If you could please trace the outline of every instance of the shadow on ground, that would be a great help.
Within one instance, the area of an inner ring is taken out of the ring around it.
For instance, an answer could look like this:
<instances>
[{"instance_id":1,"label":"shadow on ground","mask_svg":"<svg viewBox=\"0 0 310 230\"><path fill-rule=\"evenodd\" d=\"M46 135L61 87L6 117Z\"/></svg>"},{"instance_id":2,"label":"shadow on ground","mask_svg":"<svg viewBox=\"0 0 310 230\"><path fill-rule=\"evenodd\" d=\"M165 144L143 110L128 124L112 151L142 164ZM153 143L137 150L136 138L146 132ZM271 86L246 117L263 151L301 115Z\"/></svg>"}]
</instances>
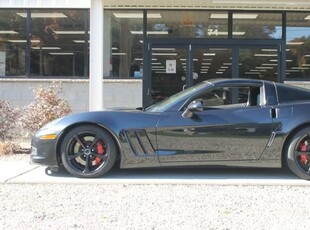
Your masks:
<instances>
[{"instance_id":1,"label":"shadow on ground","mask_svg":"<svg viewBox=\"0 0 310 230\"><path fill-rule=\"evenodd\" d=\"M148 168L144 169L119 169L118 167L114 167L111 171L102 177L102 179L158 179L201 179L257 179L264 179L268 180L279 179L298 179L298 177L293 174L289 171L284 169L258 168L216 168L212 167L178 168L158 168L152 169ZM58 171L47 175L53 177L73 177L61 166Z\"/></svg>"}]
</instances>

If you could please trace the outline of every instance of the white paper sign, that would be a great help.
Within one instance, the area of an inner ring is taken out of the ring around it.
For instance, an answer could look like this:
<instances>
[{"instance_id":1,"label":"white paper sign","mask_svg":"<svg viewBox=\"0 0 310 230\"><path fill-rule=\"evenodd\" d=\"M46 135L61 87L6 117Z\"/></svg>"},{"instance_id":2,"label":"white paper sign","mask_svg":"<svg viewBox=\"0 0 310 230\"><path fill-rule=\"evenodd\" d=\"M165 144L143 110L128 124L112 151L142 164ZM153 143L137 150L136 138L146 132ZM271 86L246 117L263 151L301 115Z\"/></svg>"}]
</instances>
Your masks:
<instances>
[{"instance_id":1,"label":"white paper sign","mask_svg":"<svg viewBox=\"0 0 310 230\"><path fill-rule=\"evenodd\" d=\"M176 73L176 60L166 60L166 73Z\"/></svg>"},{"instance_id":2,"label":"white paper sign","mask_svg":"<svg viewBox=\"0 0 310 230\"><path fill-rule=\"evenodd\" d=\"M6 61L6 53L4 52L0 52L0 76L5 76L5 72L6 66L5 67Z\"/></svg>"}]
</instances>

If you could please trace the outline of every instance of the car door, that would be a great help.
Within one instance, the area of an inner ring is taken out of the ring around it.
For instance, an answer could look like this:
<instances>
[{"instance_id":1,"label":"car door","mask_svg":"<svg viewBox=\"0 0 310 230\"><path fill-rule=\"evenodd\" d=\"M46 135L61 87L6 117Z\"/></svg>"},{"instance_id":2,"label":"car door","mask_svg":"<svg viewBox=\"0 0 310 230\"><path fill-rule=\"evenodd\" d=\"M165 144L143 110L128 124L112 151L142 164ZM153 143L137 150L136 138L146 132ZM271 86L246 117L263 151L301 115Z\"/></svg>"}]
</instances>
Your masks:
<instances>
[{"instance_id":1,"label":"car door","mask_svg":"<svg viewBox=\"0 0 310 230\"><path fill-rule=\"evenodd\" d=\"M271 136L272 130L272 126L271 107L262 105L262 100L261 89L247 88L248 92L235 88L229 92L229 97L226 88L217 89L227 92L225 96L218 96L214 99L208 98L203 111L195 113L193 117L182 117L183 111L172 111L163 113L157 125L157 152L159 156L160 162L184 161L185 162L197 162L223 160L251 160L258 159L264 150ZM250 90L256 91L256 95L250 95Z\"/></svg>"}]
</instances>

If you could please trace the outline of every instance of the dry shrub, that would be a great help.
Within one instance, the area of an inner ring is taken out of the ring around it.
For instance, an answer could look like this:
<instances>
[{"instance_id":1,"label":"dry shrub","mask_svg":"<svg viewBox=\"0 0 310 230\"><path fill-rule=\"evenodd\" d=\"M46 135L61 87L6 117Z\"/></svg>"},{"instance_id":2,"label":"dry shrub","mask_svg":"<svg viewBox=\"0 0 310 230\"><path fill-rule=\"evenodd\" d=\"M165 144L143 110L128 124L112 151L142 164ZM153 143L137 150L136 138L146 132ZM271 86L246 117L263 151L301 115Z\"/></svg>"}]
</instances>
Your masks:
<instances>
[{"instance_id":1,"label":"dry shrub","mask_svg":"<svg viewBox=\"0 0 310 230\"><path fill-rule=\"evenodd\" d=\"M12 131L16 125L19 112L18 109L14 109L8 101L2 100L0 98L0 140L2 141L6 140L11 139Z\"/></svg>"},{"instance_id":2,"label":"dry shrub","mask_svg":"<svg viewBox=\"0 0 310 230\"><path fill-rule=\"evenodd\" d=\"M0 145L0 156L3 155L8 155L14 153L17 148L18 147L14 144L9 142L1 142Z\"/></svg>"},{"instance_id":3,"label":"dry shrub","mask_svg":"<svg viewBox=\"0 0 310 230\"><path fill-rule=\"evenodd\" d=\"M43 126L53 120L72 112L71 108L67 100L59 98L59 95L62 90L61 83L57 83L53 82L52 84L46 87L40 87L33 90L35 97L35 101L30 104L22 109L20 120L22 127L28 131L32 133L36 132L38 130Z\"/></svg>"}]
</instances>

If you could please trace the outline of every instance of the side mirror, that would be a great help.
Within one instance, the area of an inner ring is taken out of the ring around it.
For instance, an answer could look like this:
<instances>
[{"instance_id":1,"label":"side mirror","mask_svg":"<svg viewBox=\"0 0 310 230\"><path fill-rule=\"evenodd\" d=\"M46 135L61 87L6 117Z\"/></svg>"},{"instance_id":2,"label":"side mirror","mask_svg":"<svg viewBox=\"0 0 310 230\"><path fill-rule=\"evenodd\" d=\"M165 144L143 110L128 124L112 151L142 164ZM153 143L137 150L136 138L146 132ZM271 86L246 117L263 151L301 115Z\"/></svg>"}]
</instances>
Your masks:
<instances>
[{"instance_id":1,"label":"side mirror","mask_svg":"<svg viewBox=\"0 0 310 230\"><path fill-rule=\"evenodd\" d=\"M192 102L191 102L183 113L182 116L182 117L187 118L192 118L196 111L197 112L202 112L204 108L203 105L202 101L200 100L196 100Z\"/></svg>"}]
</instances>

